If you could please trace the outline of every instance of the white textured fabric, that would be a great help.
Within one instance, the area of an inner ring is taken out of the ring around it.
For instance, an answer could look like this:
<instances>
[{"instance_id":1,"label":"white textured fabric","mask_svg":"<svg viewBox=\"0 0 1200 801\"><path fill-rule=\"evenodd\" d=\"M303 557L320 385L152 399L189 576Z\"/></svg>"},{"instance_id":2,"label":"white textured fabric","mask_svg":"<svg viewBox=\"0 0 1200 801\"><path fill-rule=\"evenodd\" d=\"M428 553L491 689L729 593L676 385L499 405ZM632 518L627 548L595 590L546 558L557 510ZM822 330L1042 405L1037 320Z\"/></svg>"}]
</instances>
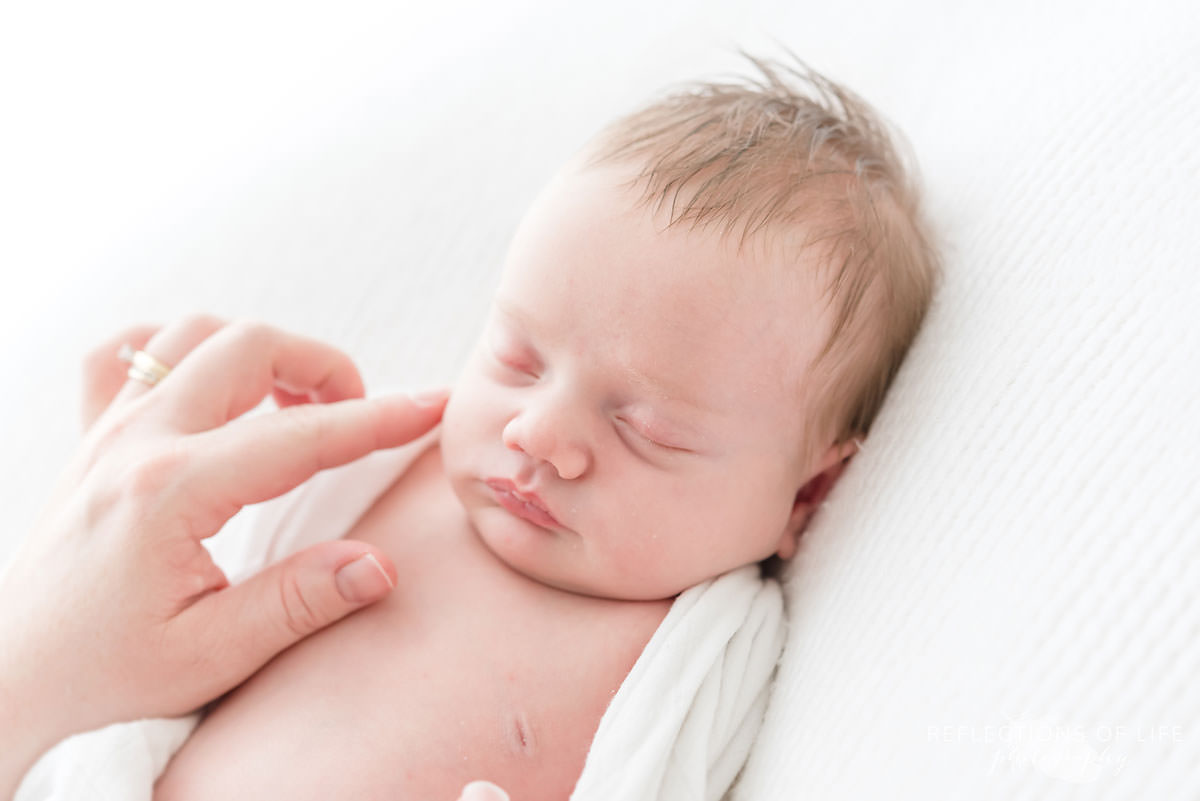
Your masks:
<instances>
[{"instance_id":1,"label":"white textured fabric","mask_svg":"<svg viewBox=\"0 0 1200 801\"><path fill-rule=\"evenodd\" d=\"M182 745L194 729L200 717L199 712L187 716L131 721L77 734L63 740L44 754L22 780L13 801L152 801L154 783L171 757Z\"/></svg>"},{"instance_id":2,"label":"white textured fabric","mask_svg":"<svg viewBox=\"0 0 1200 801\"><path fill-rule=\"evenodd\" d=\"M4 472L12 541L28 529L74 444L79 360L90 345L124 325L202 310L261 319L331 341L354 356L368 382L419 386L452 380L475 334L513 225L552 170L597 127L667 82L745 69L717 49L735 44L772 54L771 36L873 102L908 134L922 168L930 213L947 247L946 283L874 429L808 534L785 585L790 622L786 650L760 737L737 786L746 801L843 798L1112 799L1200 797L1200 602L1199 452L1200 164L1200 23L1190 0L1067 2L717 0L705 4L611 1L591 7L531 2L453 9L447 22L422 29L348 5L301 49L322 53L320 82L300 70L295 84L261 92L274 103L303 99L272 127L221 103L222 88L159 96L143 120L128 120L142 102L113 103L122 116L107 120L90 101L132 84L97 60L79 72L103 76L79 102L70 145L98 163L121 164L120 185L142 186L159 217L126 219L123 240L89 261L5 347L0 373L16 380L0 398ZM171 78L173 49L146 50L141 29L117 20L88 30L93 39L131 33L115 49ZM97 129L138 131L150 123L161 159L139 158L139 139L115 162L91 138ZM239 14L226 26L266 53L295 32ZM187 131L223 116L222 141L245 143L224 159ZM81 194L109 202L105 184L62 188L53 216ZM164 164L192 165L205 157L203 175L150 182ZM362 64L354 79L329 79L331 64ZM68 218L62 238L78 243L88 233ZM237 39L204 46L238 54ZM268 85L245 64L243 84ZM1055 753L1093 758L1054 765ZM7 126L38 123L13 114Z\"/></svg>"},{"instance_id":3,"label":"white textured fabric","mask_svg":"<svg viewBox=\"0 0 1200 801\"><path fill-rule=\"evenodd\" d=\"M600 724L571 801L718 801L723 798L745 761L759 729L784 637L783 601L778 581L760 579L758 565L749 565L681 592L610 704Z\"/></svg>"},{"instance_id":4,"label":"white textured fabric","mask_svg":"<svg viewBox=\"0 0 1200 801\"><path fill-rule=\"evenodd\" d=\"M784 584L792 622L775 695L736 797L742 800L817 798L1127 799L1200 798L1200 492L1200 330L1195 321L1200 298L1200 31L1194 4L1150 2L1116 13L1111 5L1039 4L948 10L946 40L936 42L939 70L893 64L924 96L907 95L936 219L947 237L947 282L861 456L848 469Z\"/></svg>"},{"instance_id":5,"label":"white textured fabric","mask_svg":"<svg viewBox=\"0 0 1200 801\"><path fill-rule=\"evenodd\" d=\"M763 719L771 678L782 650L785 627L780 583L760 578L758 566L751 564L681 592L604 712L572 801L608 801L616 797L629 801L720 801L744 763ZM321 473L282 497L241 510L206 546L234 584L281 558L330 537L332 532L345 533L421 452L437 442L439 426L408 445L374 453L353 463ZM44 754L24 779L14 801L151 801L155 781L201 719L198 713L171 719L148 719L117 724L69 737Z\"/></svg>"}]
</instances>

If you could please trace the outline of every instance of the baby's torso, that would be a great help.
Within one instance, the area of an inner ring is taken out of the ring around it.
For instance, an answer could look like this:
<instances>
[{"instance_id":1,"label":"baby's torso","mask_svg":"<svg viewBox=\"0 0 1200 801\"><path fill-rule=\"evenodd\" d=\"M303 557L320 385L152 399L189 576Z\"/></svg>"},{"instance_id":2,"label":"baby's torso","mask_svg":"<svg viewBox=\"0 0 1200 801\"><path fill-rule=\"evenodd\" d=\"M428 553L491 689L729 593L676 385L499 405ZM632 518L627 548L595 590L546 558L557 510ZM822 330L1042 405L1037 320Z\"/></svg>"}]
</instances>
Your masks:
<instances>
[{"instance_id":1,"label":"baby's torso","mask_svg":"<svg viewBox=\"0 0 1200 801\"><path fill-rule=\"evenodd\" d=\"M289 648L218 703L170 762L155 787L154 801L272 798L455 801L463 784L474 778L489 778L523 801L568 798L604 710L667 612L672 602L620 602L569 594L531 581L499 562L471 532L441 469L440 448L430 446L345 536L379 545L394 561L400 578L390 597Z\"/></svg>"}]
</instances>

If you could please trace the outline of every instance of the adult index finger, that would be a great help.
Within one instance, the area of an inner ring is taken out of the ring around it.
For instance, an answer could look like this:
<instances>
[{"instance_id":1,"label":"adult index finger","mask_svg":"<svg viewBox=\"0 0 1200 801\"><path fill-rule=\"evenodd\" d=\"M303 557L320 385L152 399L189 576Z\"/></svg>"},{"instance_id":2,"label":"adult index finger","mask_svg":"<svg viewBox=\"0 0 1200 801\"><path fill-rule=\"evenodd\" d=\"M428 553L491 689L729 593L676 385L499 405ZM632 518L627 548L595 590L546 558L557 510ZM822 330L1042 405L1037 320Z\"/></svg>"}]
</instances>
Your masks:
<instances>
[{"instance_id":1,"label":"adult index finger","mask_svg":"<svg viewBox=\"0 0 1200 801\"><path fill-rule=\"evenodd\" d=\"M319 471L349 463L373 451L402 445L427 432L440 420L449 394L444 389L426 401L400 395L369 399L352 399L333 403L300 405L261 415L238 419L224 426L187 437L183 443L187 456L186 481L181 483L192 497L203 500L205 510L195 509L197 534L203 538L217 532L242 506L269 500L295 488Z\"/></svg>"}]
</instances>

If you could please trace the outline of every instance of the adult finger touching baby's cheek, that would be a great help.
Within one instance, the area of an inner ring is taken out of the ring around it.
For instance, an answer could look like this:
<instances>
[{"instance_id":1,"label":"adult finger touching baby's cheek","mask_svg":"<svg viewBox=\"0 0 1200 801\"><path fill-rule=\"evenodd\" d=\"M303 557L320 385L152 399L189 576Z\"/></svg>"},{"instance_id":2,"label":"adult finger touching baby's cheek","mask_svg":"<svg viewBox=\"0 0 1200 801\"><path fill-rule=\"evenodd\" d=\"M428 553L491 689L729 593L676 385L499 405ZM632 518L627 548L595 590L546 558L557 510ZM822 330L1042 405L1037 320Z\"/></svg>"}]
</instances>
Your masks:
<instances>
[{"instance_id":1,"label":"adult finger touching baby's cheek","mask_svg":"<svg viewBox=\"0 0 1200 801\"><path fill-rule=\"evenodd\" d=\"M422 399L401 395L297 405L266 414L240 418L221 427L190 436L185 441L190 486L210 504L207 514L194 521L200 537L216 532L242 506L269 500L293 489L319 471L351 462L376 450L400 446L427 432L440 420L449 392L444 390Z\"/></svg>"},{"instance_id":2,"label":"adult finger touching baby's cheek","mask_svg":"<svg viewBox=\"0 0 1200 801\"><path fill-rule=\"evenodd\" d=\"M476 780L465 786L458 801L511 801L508 793L498 786L486 780Z\"/></svg>"}]
</instances>

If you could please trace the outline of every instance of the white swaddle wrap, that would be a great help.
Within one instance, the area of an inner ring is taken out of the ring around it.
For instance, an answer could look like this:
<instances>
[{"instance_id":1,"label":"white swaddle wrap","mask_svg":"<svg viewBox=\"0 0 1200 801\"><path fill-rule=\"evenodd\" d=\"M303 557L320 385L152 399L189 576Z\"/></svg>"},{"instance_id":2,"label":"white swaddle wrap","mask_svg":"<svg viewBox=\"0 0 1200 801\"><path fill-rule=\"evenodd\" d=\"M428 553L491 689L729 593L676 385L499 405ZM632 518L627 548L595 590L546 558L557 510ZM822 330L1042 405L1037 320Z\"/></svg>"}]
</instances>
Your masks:
<instances>
[{"instance_id":1,"label":"white swaddle wrap","mask_svg":"<svg viewBox=\"0 0 1200 801\"><path fill-rule=\"evenodd\" d=\"M758 565L749 565L681 592L612 700L601 721L571 801L717 801L723 797L745 761L762 722L774 669L785 638L782 593L777 581L760 579Z\"/></svg>"},{"instance_id":2,"label":"white swaddle wrap","mask_svg":"<svg viewBox=\"0 0 1200 801\"><path fill-rule=\"evenodd\" d=\"M675 801L718 801L726 792L746 758L763 719L770 683L785 637L782 593L777 581L760 579L758 566L752 564L683 591L642 652L603 716L571 801ZM206 545L233 584L270 563L317 542L344 535L377 498L440 434L440 426L403 447L373 453L355 462L322 472L284 496L242 510ZM177 718L130 721L71 736L44 754L25 777L14 801L151 801L154 782L200 721L199 712Z\"/></svg>"}]
</instances>

